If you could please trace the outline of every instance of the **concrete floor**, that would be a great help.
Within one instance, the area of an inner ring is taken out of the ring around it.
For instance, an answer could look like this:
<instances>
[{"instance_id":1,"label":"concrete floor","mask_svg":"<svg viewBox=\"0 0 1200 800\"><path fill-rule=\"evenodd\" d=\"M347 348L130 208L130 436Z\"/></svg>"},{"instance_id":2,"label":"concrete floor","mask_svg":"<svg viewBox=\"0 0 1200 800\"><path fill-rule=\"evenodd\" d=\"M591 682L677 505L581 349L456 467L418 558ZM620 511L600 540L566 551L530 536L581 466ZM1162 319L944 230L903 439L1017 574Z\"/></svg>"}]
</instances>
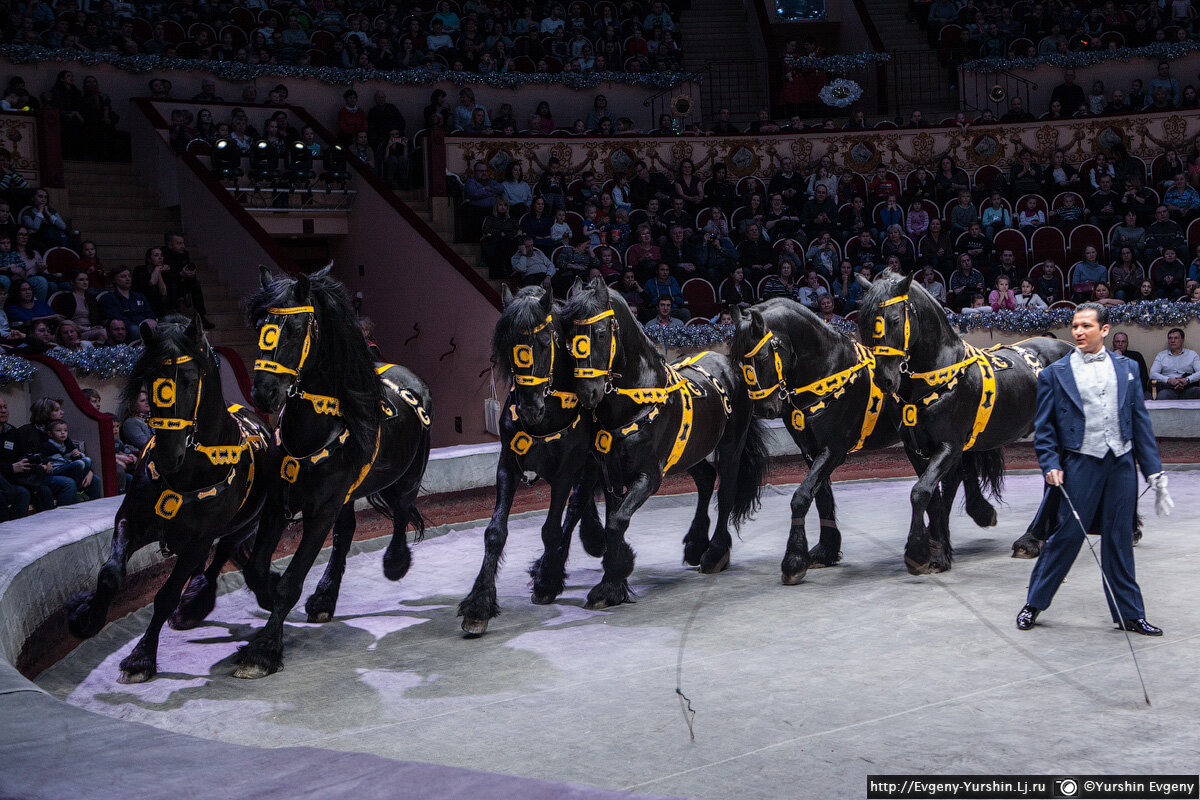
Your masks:
<instances>
[{"instance_id":1,"label":"concrete floor","mask_svg":"<svg viewBox=\"0 0 1200 800\"><path fill-rule=\"evenodd\" d=\"M1125 638L1108 621L1097 567L1086 549L1039 627L1020 633L1013 625L1033 562L1009 559L1010 542L1023 531L1041 497L1039 477L1010 476L998 527L981 531L957 510L952 521L958 561L948 574L916 578L905 573L901 557L911 480L837 485L845 558L838 568L812 571L802 586L784 587L777 580L793 487L767 487L763 509L735 543L731 569L714 577L680 567L680 543L695 504L691 496L655 498L634 518L630 540L639 556L632 580L640 602L596 613L580 608L599 566L577 547L566 594L550 607L529 604L525 569L539 546L539 513L512 520L507 562L498 585L504 612L481 640L463 640L453 610L479 569L482 524L467 524L415 545L413 570L397 585L382 578L378 551L385 539L356 545L334 622L312 626L295 612L286 635L286 670L256 683L232 679L230 655L264 618L246 591L225 593L203 629L164 632L157 679L137 687L117 684L118 664L145 627L146 609L117 622L38 678L42 689L90 711L235 743L272 746L305 745L657 794L706 798L863 797L869 773L1195 773L1200 745L1200 695L1195 690L1195 665L1200 659L1200 614L1193 589L1200 559L1195 509L1200 507L1200 471L1172 475L1175 516L1154 518L1152 494L1141 501L1148 532L1135 552L1149 618L1167 631L1162 639L1133 638L1154 707L1145 707ZM692 741L675 686L689 697L695 712Z\"/></svg>"}]
</instances>

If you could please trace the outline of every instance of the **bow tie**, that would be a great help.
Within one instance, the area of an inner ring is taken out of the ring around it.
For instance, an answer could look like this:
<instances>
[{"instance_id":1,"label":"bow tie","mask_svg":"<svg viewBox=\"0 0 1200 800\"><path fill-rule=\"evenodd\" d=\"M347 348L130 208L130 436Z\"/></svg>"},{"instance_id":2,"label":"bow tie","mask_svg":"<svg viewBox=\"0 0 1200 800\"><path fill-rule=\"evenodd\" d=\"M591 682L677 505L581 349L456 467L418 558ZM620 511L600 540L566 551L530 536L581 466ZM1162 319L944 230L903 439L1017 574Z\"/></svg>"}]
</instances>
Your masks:
<instances>
[{"instance_id":1,"label":"bow tie","mask_svg":"<svg viewBox=\"0 0 1200 800\"><path fill-rule=\"evenodd\" d=\"M1084 363L1100 362L1106 359L1107 355L1106 351L1102 349L1099 352L1092 354L1080 351L1083 359Z\"/></svg>"}]
</instances>

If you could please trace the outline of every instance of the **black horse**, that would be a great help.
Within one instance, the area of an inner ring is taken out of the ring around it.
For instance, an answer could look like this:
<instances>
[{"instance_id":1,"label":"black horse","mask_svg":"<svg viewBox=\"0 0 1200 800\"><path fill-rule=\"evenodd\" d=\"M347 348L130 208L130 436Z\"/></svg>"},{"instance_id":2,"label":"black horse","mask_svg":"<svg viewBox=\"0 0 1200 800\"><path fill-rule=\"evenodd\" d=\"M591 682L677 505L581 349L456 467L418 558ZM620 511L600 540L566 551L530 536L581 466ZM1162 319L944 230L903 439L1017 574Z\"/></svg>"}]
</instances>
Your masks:
<instances>
[{"instance_id":1,"label":"black horse","mask_svg":"<svg viewBox=\"0 0 1200 800\"><path fill-rule=\"evenodd\" d=\"M781 566L783 584L800 583L809 567L829 567L840 561L841 532L838 528L830 477L852 452L890 447L899 441L900 410L894 400L874 384L875 359L865 347L833 330L809 309L789 299L772 299L751 308L745 317L734 311L736 329L731 351L741 359L744 378L758 417L781 418L809 465L808 474L792 496L792 520L785 554ZM930 505L931 523L940 546L949 554L948 527L943 520L958 483L947 481L946 496L936 489ZM967 512L982 526L995 524L995 511L982 494L977 480L966 480ZM815 497L820 514L820 539L817 545L808 551L805 518ZM978 472L978 455L971 453L965 457ZM917 456L905 447L912 460Z\"/></svg>"},{"instance_id":2,"label":"black horse","mask_svg":"<svg viewBox=\"0 0 1200 800\"><path fill-rule=\"evenodd\" d=\"M1003 447L1031 433L1036 409L1036 383L1038 372L1070 351L1070 344L1043 336L983 351L965 343L951 327L942 306L909 277L901 278L886 271L868 290L860 306L859 335L876 359L875 383L885 394L897 394L902 406L902 423L912 429L913 443L920 456L919 478L911 493L912 517L905 558L910 574L923 574L948 567L949 554L932 551L924 516L937 485L962 467L964 451L991 452L996 494L1003 471Z\"/></svg>"},{"instance_id":3,"label":"black horse","mask_svg":"<svg viewBox=\"0 0 1200 800\"><path fill-rule=\"evenodd\" d=\"M174 629L195 628L211 611L215 603L217 578L226 561L242 552L255 531L265 501L279 473L280 456L267 427L255 414L239 406L225 406L219 369L198 320L175 316L164 319L157 328L143 324L141 334L145 348L128 380L124 395L127 402L146 390L155 416L148 422L156 433L140 460L132 482L116 515L110 556L100 570L96 590L73 598L69 604L69 629L80 638L93 637L103 626L113 599L125 588L128 558L141 547L155 542L178 558L168 578L155 596L153 617L144 636L121 664L121 682L134 683L148 680L157 672L156 653L162 625L169 620ZM207 569L204 564L215 541L217 549Z\"/></svg>"},{"instance_id":4,"label":"black horse","mask_svg":"<svg viewBox=\"0 0 1200 800\"><path fill-rule=\"evenodd\" d=\"M599 466L590 449L594 427L590 416L580 410L577 396L571 390L572 364L565 346L559 310L550 291L528 286L514 297L506 286L501 290L504 310L493 335L493 362L514 381L500 418L501 453L497 469L495 510L485 531L485 556L471 593L459 604L458 615L463 617L462 628L468 635L482 635L491 619L499 614L495 585L496 575L508 534L507 523L515 492L527 472L547 480L551 490L550 504L542 530L544 554L531 565L533 603L550 604L563 590L572 529L582 516L581 539L588 554L599 557L603 552L604 535L593 497Z\"/></svg>"},{"instance_id":5,"label":"black horse","mask_svg":"<svg viewBox=\"0 0 1200 800\"><path fill-rule=\"evenodd\" d=\"M699 494L696 514L684 540L684 560L706 572L719 572L728 565L732 543L729 526L738 527L758 506L767 455L761 423L755 420L741 377L728 358L717 353L703 353L671 366L665 363L619 294L611 293L603 280L597 279L586 287L579 282L563 313L571 334L569 349L574 360L575 391L583 408L593 410L597 421L594 446L600 455L606 498L606 518L603 580L589 592L586 608L598 609L631 600L627 579L633 568L635 554L623 538L634 513L660 486L664 475L686 470L694 480ZM708 507L718 475L718 520L710 543ZM715 452L716 468L706 460Z\"/></svg>"},{"instance_id":6,"label":"black horse","mask_svg":"<svg viewBox=\"0 0 1200 800\"><path fill-rule=\"evenodd\" d=\"M261 270L262 289L248 300L248 317L259 330L260 357L255 363L252 397L260 408L279 415L275 437L282 450L282 489L277 502L268 503L247 571L270 590L258 600L272 612L267 623L239 653L236 677L260 678L282 669L282 624L299 599L305 579L332 526L333 548L325 573L305 607L310 622L331 620L356 523L353 500L366 496L374 508L393 520L393 537L383 556L383 574L392 581L404 577L411 563L406 527L412 522L420 538L425 522L414 504L429 457L432 403L428 387L405 367L374 363L343 285L329 277L330 266L310 275L276 281L266 269ZM294 556L281 576L270 575L270 559L287 518L297 509L303 513L303 535Z\"/></svg>"}]
</instances>

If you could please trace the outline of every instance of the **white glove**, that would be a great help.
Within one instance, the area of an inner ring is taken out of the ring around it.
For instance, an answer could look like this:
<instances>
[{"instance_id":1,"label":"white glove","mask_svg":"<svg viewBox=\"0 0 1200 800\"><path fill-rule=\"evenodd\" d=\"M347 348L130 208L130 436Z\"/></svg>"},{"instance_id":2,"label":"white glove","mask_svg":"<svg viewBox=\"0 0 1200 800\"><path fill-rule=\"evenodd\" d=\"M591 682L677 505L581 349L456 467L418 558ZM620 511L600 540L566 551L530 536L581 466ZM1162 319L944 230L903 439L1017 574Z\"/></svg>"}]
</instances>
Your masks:
<instances>
[{"instance_id":1,"label":"white glove","mask_svg":"<svg viewBox=\"0 0 1200 800\"><path fill-rule=\"evenodd\" d=\"M1168 481L1168 476L1163 471L1149 476L1147 479L1149 486L1153 488L1156 494L1155 508L1157 516L1169 516L1174 505L1174 503L1167 489Z\"/></svg>"}]
</instances>

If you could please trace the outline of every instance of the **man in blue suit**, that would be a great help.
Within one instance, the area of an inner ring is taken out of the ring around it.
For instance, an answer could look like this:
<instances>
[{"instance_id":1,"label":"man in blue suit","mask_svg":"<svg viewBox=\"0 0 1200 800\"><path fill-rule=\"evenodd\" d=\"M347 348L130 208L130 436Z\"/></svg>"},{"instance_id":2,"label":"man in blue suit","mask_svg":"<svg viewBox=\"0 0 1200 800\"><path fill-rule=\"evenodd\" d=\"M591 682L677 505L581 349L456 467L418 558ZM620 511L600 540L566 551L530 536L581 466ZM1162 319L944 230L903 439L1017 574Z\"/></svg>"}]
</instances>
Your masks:
<instances>
[{"instance_id":1,"label":"man in blue suit","mask_svg":"<svg viewBox=\"0 0 1200 800\"><path fill-rule=\"evenodd\" d=\"M1103 346L1110 329L1106 306L1087 302L1077 307L1071 324L1076 350L1044 369L1038 377L1035 449L1048 486L1063 486L1080 517L1077 522L1067 502L1059 505L1057 526L1044 547L1031 576L1026 604L1017 616L1017 629L1030 630L1041 611L1047 609L1080 550L1086 530L1098 530L1102 540L1102 567L1112 594L1106 593L1113 621L1127 630L1147 636L1161 636L1163 631L1147 622L1135 574L1132 541L1138 467L1156 492L1156 509L1160 515L1168 514L1173 505L1143 397L1137 365Z\"/></svg>"}]
</instances>

